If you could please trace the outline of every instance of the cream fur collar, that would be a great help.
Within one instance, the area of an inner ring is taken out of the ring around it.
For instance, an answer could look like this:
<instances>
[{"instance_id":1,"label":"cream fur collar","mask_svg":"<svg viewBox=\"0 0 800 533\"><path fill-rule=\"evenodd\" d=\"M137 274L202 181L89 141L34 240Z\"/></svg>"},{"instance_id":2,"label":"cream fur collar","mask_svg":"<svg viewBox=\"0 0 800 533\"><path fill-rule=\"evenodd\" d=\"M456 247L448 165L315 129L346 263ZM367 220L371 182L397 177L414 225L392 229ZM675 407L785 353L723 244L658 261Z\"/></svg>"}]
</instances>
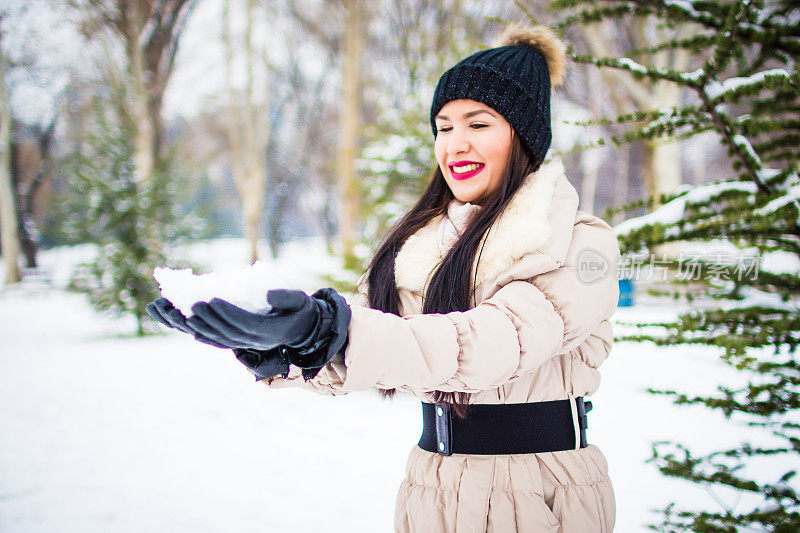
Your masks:
<instances>
[{"instance_id":1,"label":"cream fur collar","mask_svg":"<svg viewBox=\"0 0 800 533\"><path fill-rule=\"evenodd\" d=\"M543 246L553 234L553 229L549 223L557 183L561 177L565 180L563 163L558 158L544 163L536 172L530 174L495 223L489 230L480 258L476 279L476 287L486 281L494 279L522 256ZM432 218L430 222L407 239L396 256L395 275L397 286L422 294L442 258L438 243L438 227L443 215Z\"/></svg>"}]
</instances>

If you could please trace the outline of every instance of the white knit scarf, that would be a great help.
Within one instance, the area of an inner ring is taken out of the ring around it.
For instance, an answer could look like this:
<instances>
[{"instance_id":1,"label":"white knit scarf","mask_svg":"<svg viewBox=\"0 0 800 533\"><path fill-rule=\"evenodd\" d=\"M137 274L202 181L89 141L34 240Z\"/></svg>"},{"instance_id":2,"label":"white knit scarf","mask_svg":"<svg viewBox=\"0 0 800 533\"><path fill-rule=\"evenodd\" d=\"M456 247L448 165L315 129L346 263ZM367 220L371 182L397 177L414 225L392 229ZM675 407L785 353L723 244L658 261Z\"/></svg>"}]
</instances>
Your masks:
<instances>
[{"instance_id":1,"label":"white knit scarf","mask_svg":"<svg viewBox=\"0 0 800 533\"><path fill-rule=\"evenodd\" d=\"M469 203L462 202L457 199L453 199L448 206L446 216L442 218L438 228L439 244L439 250L443 258L462 234L471 221L481 208L481 206Z\"/></svg>"}]
</instances>

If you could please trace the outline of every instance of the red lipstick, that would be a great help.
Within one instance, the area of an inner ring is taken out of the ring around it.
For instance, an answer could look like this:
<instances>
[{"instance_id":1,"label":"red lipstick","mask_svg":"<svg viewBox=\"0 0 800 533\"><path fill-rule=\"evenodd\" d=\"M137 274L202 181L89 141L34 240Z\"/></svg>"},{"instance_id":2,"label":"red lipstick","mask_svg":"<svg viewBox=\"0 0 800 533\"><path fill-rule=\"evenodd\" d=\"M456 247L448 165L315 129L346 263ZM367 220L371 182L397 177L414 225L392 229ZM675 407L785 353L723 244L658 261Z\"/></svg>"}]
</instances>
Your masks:
<instances>
[{"instance_id":1,"label":"red lipstick","mask_svg":"<svg viewBox=\"0 0 800 533\"><path fill-rule=\"evenodd\" d=\"M485 168L485 164L477 162L469 161L458 161L448 165L453 179L459 180L463 180L468 179L474 176L480 172ZM481 166L474 170L468 172L462 173L457 173L453 171L453 166L462 166L468 164L478 164Z\"/></svg>"}]
</instances>

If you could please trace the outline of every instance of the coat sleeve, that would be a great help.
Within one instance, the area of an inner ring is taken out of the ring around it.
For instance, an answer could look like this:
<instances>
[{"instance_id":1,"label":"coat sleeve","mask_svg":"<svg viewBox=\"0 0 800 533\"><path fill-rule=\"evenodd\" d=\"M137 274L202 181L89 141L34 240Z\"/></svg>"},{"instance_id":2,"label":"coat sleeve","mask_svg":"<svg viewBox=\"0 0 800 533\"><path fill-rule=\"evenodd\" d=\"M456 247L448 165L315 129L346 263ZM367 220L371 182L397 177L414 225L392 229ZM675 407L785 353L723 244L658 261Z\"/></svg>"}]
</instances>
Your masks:
<instances>
[{"instance_id":1,"label":"coat sleeve","mask_svg":"<svg viewBox=\"0 0 800 533\"><path fill-rule=\"evenodd\" d=\"M599 325L613 314L618 298L616 263L619 252L616 238L609 227L583 225L569 251L563 265L553 271L525 280L512 281L474 308L464 312L398 316L359 305L352 306L349 340L343 359L333 359L310 384L318 393L333 394L372 388L396 388L426 392L437 390L445 391L474 392L494 388L536 369L552 356L570 351L586 340ZM592 242L592 250L608 262L606 273L598 278L586 274L582 261L597 260L596 255L587 255L582 243Z\"/></svg>"}]
</instances>

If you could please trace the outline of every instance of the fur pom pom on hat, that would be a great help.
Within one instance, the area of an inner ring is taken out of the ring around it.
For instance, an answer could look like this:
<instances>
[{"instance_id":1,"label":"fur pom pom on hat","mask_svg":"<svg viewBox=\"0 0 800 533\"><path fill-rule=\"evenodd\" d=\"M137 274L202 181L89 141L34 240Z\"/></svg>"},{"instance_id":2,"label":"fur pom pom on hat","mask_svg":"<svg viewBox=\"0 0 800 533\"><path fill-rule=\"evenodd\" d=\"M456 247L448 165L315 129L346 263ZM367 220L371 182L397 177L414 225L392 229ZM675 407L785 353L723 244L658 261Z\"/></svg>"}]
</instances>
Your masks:
<instances>
[{"instance_id":1,"label":"fur pom pom on hat","mask_svg":"<svg viewBox=\"0 0 800 533\"><path fill-rule=\"evenodd\" d=\"M537 165L543 161L552 140L550 109L551 86L560 86L564 80L566 68L565 45L550 28L538 25L528 26L512 23L499 36L496 47L477 52L459 62L446 71L441 77L434 92L429 121L435 138L438 132L435 119L442 107L452 100L468 99L483 103L500 113L511 125Z\"/></svg>"},{"instance_id":2,"label":"fur pom pom on hat","mask_svg":"<svg viewBox=\"0 0 800 533\"><path fill-rule=\"evenodd\" d=\"M565 46L552 29L541 25L527 26L517 23L510 23L498 38L494 45L496 47L515 45L525 45L534 47L541 52L546 61L550 77L551 86L556 87L563 85L566 70L566 59Z\"/></svg>"}]
</instances>

